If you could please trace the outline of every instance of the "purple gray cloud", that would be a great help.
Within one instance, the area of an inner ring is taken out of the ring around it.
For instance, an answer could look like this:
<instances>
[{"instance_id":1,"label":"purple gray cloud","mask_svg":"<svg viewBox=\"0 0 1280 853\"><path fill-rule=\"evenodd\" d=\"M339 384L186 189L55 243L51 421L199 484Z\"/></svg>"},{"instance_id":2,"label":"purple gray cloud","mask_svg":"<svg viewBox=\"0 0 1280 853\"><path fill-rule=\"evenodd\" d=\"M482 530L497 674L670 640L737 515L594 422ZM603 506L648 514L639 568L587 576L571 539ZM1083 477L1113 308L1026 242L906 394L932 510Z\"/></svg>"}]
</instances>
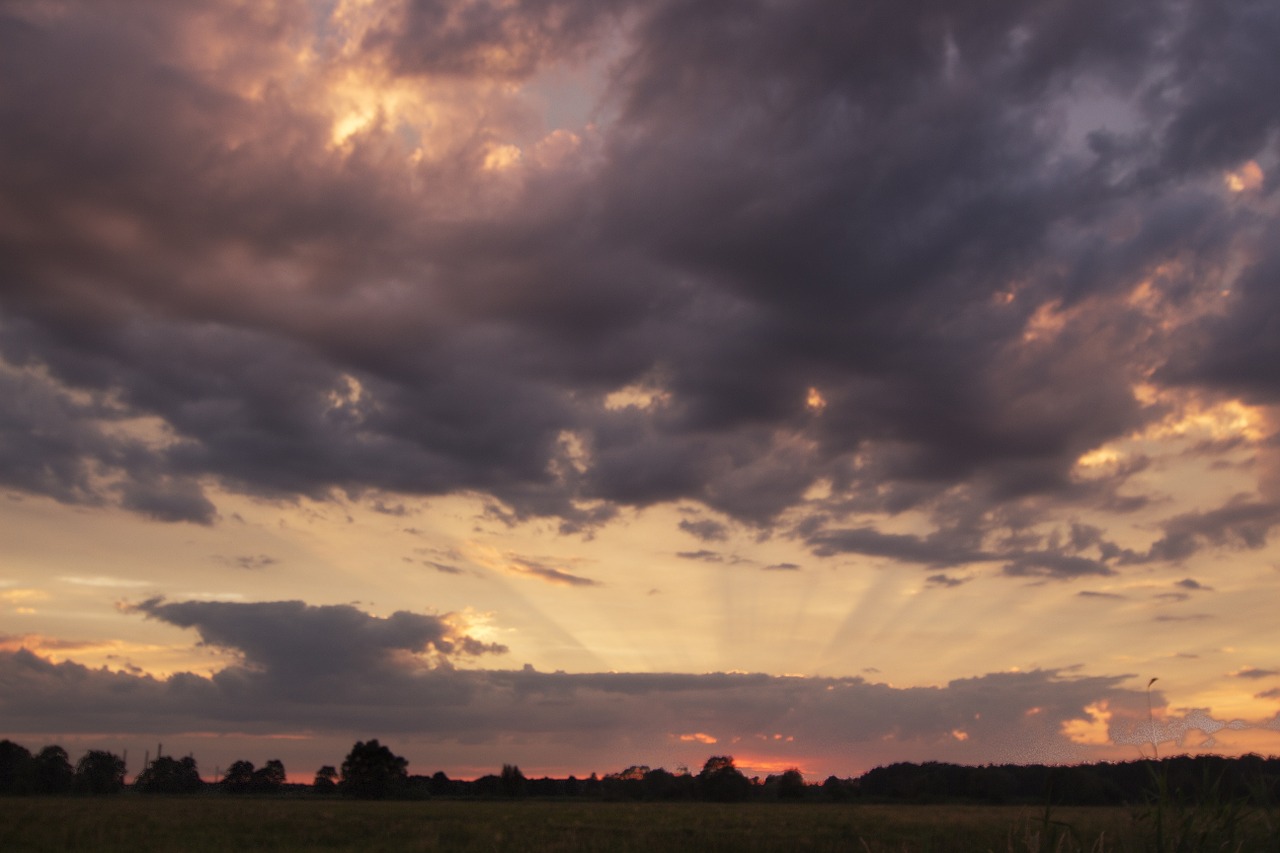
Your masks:
<instances>
[{"instance_id":1,"label":"purple gray cloud","mask_svg":"<svg viewBox=\"0 0 1280 853\"><path fill-rule=\"evenodd\" d=\"M959 761L1080 760L1088 749L1064 733L1066 724L1093 720L1088 707L1106 699L1115 709L1145 709L1145 694L1122 686L1127 676L1077 676L1053 670L992 674L955 680L938 687L897 688L860 679L780 677L761 674L584 673L464 669L445 662L463 653L502 652L459 634L445 618L402 612L381 619L349 606L312 606L299 602L240 603L148 600L134 606L133 612L197 632L202 642L242 656L209 676L183 672L164 678L50 661L24 649L0 653L1 709L10 735L56 731L77 735L103 731L173 736L216 728L250 735L294 732L341 737L352 731L377 731L382 737L414 737L441 744L460 742L509 750L507 760L522 760L521 751L544 758L553 745L582 762L601 743L608 743L615 761L620 745L666 754L683 734L702 733L740 751L814 756L839 764L870 761L861 751L901 755L917 749ZM433 648L442 654L434 660L419 653Z\"/></svg>"},{"instance_id":2,"label":"purple gray cloud","mask_svg":"<svg viewBox=\"0 0 1280 853\"><path fill-rule=\"evenodd\" d=\"M1072 507L1124 513L1154 497L1125 489L1141 462L1083 482L1072 471L1081 454L1163 417L1165 406L1134 394L1137 383L1272 404L1277 398L1277 268L1274 152L1280 10L1259 0L1222 5L1179 0L947 4L732 3L405 0L335 49L353 25L319 4L290 0L250 14L230 2L148 10L120 0L0 9L0 483L74 504L114 503L161 521L217 522L207 485L270 498L372 493L485 494L510 518L553 517L571 532L607 522L622 508L685 500L763 529L804 508L801 536L817 554L856 553L944 568L991 560L1012 576L1102 576L1146 559L1182 560L1201 548L1265 543L1276 523L1275 501L1248 498L1171 517L1149 555L1120 554L1112 545L1011 541ZM600 75L572 142L506 86L553 73ZM363 75L384 89L440 98L432 127L383 103L338 137L340 81ZM912 536L879 529L867 516L915 509L934 519L934 531ZM1244 205L1222 179L1255 159L1268 169ZM610 405L609 395L628 386L655 389L647 405ZM726 535L721 522L703 518L681 526L707 542ZM119 428L141 419L163 424L164 441ZM525 152L504 172L490 158L517 141Z\"/></svg>"}]
</instances>

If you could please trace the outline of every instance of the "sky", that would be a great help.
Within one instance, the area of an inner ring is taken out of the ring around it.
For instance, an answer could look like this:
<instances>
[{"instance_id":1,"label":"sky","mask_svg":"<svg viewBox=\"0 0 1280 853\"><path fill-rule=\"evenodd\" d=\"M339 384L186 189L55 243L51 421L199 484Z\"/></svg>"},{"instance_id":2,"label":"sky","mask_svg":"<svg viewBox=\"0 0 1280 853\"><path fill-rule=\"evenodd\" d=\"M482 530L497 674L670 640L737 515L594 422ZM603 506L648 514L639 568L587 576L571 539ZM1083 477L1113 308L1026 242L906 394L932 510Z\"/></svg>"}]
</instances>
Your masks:
<instances>
[{"instance_id":1,"label":"sky","mask_svg":"<svg viewBox=\"0 0 1280 853\"><path fill-rule=\"evenodd\" d=\"M1280 5L1264 0L1013 0L828 3L814 0L0 0L0 733L25 745L127 751L132 773L149 753L194 754L207 779L234 761L279 758L300 782L370 737L408 758L410 772L472 778L513 762L529 775L610 773L638 763L675 770L727 753L751 776L797 767L812 780L900 761L1069 763L1190 752L1280 752L1280 202Z\"/></svg>"}]
</instances>

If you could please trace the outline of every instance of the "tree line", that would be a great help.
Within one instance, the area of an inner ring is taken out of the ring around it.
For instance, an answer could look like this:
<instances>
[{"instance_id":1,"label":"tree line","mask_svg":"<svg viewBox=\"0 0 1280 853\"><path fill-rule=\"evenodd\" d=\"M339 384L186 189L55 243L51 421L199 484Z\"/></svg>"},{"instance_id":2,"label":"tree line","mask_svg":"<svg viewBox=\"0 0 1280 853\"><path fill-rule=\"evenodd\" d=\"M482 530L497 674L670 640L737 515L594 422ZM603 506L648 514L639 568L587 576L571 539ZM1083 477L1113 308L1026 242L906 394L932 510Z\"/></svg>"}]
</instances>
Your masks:
<instances>
[{"instance_id":1,"label":"tree line","mask_svg":"<svg viewBox=\"0 0 1280 853\"><path fill-rule=\"evenodd\" d=\"M214 782L203 781L194 757L148 756L141 773L127 786L125 759L103 750L90 750L73 766L64 748L50 744L34 754L11 740L0 741L0 795L115 794L130 790L145 794L193 794L197 793L335 795L364 799L495 798L577 798L619 801L700 801L737 802L759 800L898 802L1052 803L1056 805L1119 805L1139 803L1150 796L1158 778L1163 793L1191 802L1213 797L1268 803L1280 801L1280 758L1201 756L1067 766L1009 765L964 766L937 762L890 764L853 778L830 776L822 783L811 783L795 768L764 778L746 776L729 755L710 756L698 773L637 765L601 777L527 778L516 765L504 765L499 772L471 780L451 779L442 771L430 776L408 774L408 761L375 739L356 742L339 767L321 766L310 785L288 784L284 764L275 758L256 768L251 761L237 760Z\"/></svg>"}]
</instances>

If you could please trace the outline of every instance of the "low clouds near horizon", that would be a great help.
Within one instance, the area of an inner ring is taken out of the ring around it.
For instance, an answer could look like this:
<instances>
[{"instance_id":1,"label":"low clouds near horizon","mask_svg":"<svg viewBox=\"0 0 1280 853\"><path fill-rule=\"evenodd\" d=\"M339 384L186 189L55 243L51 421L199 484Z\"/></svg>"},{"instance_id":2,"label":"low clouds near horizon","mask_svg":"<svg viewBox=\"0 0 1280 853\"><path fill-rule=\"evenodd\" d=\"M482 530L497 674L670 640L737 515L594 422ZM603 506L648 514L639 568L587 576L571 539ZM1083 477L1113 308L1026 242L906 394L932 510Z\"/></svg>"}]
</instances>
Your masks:
<instances>
[{"instance_id":1,"label":"low clouds near horizon","mask_svg":"<svg viewBox=\"0 0 1280 853\"><path fill-rule=\"evenodd\" d=\"M1129 675L1089 676L1054 670L994 673L952 680L942 686L900 688L859 678L790 677L753 673L545 673L531 669L475 669L462 666L457 656L502 654L506 649L467 638L443 618L400 611L382 619L350 606L311 606L298 601L250 603L148 600L129 607L130 612L196 631L202 643L239 656L208 676L183 671L164 678L50 660L23 648L0 652L0 677L8 687L0 701L9 734L61 732L82 738L105 730L124 737L155 734L182 738L212 726L245 735L338 738L351 731L372 732L387 740L411 735L419 741L509 750L509 758L546 765L597 762L626 753L637 763L715 746L765 762L794 756L848 773L905 755L971 763L1038 761L1059 763L1108 757L1106 736L1142 746L1150 742L1145 692L1124 685ZM1163 715L1159 740L1180 743L1191 729L1212 730L1229 725L1202 712L1181 729L1177 714Z\"/></svg>"}]
</instances>

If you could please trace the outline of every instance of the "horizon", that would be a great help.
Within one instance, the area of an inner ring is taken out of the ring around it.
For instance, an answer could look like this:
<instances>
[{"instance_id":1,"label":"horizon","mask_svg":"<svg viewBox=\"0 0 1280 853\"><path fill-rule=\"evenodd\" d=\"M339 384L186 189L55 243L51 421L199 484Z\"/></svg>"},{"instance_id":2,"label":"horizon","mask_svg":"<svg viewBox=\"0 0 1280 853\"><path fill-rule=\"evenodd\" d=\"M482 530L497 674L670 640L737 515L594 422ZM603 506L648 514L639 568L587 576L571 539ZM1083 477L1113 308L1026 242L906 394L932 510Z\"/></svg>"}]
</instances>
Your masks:
<instances>
[{"instance_id":1,"label":"horizon","mask_svg":"<svg viewBox=\"0 0 1280 853\"><path fill-rule=\"evenodd\" d=\"M418 766L462 774L509 763L539 774L700 765L708 754L823 779L898 761L1074 764L1166 753L1280 753L1280 551L1280 106L1264 94L1280 84L1280 6L1167 0L1075 7L1050 0L977 6L630 0L219 0L145 8L124 0L36 0L0 8L0 738L133 755L160 741L210 769L241 759L315 771L372 735Z\"/></svg>"},{"instance_id":2,"label":"horizon","mask_svg":"<svg viewBox=\"0 0 1280 853\"><path fill-rule=\"evenodd\" d=\"M1131 763L1161 762L1185 759L1220 758L1228 761L1241 758L1255 758L1267 761L1280 761L1280 756L1272 754L1244 753L1237 755L1223 755L1217 752L1197 752L1184 750L1168 755L1154 755L1141 750L1132 758L1104 759L1070 763L1044 762L1019 762L972 764L961 762L908 761L883 763L846 773L833 772L822 776L807 774L794 765L757 767L737 761L735 756L709 753L705 760L697 764L668 767L633 762L610 770L595 769L578 772L542 772L513 765L528 780L579 780L622 778L637 778L623 775L637 768L649 771L665 771L676 776L697 776L704 765L716 758L727 757L747 781L764 784L767 779L792 770L800 772L806 785L819 786L830 777L845 781L861 779L872 771L900 764L923 766L935 763L963 768L1020 767L1041 766L1063 768L1120 765ZM406 771L408 779L427 779L442 771L450 781L475 782L486 777L498 777L510 763L494 768L475 769L461 775L439 768L432 770L416 770L406 758ZM210 771L200 766L200 757L188 752L178 757L163 751L163 744L157 744L157 753L153 756L150 750L144 750L143 768L162 755L167 758L190 757L195 760L201 782L206 785L222 784L230 767L217 765ZM294 787L312 787L321 769L329 768L340 771L345 756L334 763L319 766L312 772L291 772L286 765L285 784ZM128 750L121 757L127 767L122 781L126 786L134 784L139 774L128 770ZM257 769L276 759L270 758L256 762L243 757L235 762L247 761ZM370 742L386 747L395 755L397 750L375 737ZM40 750L26 744L19 744L34 756ZM76 754L69 754L68 759L77 759ZM41 748L61 744L42 744Z\"/></svg>"}]
</instances>

